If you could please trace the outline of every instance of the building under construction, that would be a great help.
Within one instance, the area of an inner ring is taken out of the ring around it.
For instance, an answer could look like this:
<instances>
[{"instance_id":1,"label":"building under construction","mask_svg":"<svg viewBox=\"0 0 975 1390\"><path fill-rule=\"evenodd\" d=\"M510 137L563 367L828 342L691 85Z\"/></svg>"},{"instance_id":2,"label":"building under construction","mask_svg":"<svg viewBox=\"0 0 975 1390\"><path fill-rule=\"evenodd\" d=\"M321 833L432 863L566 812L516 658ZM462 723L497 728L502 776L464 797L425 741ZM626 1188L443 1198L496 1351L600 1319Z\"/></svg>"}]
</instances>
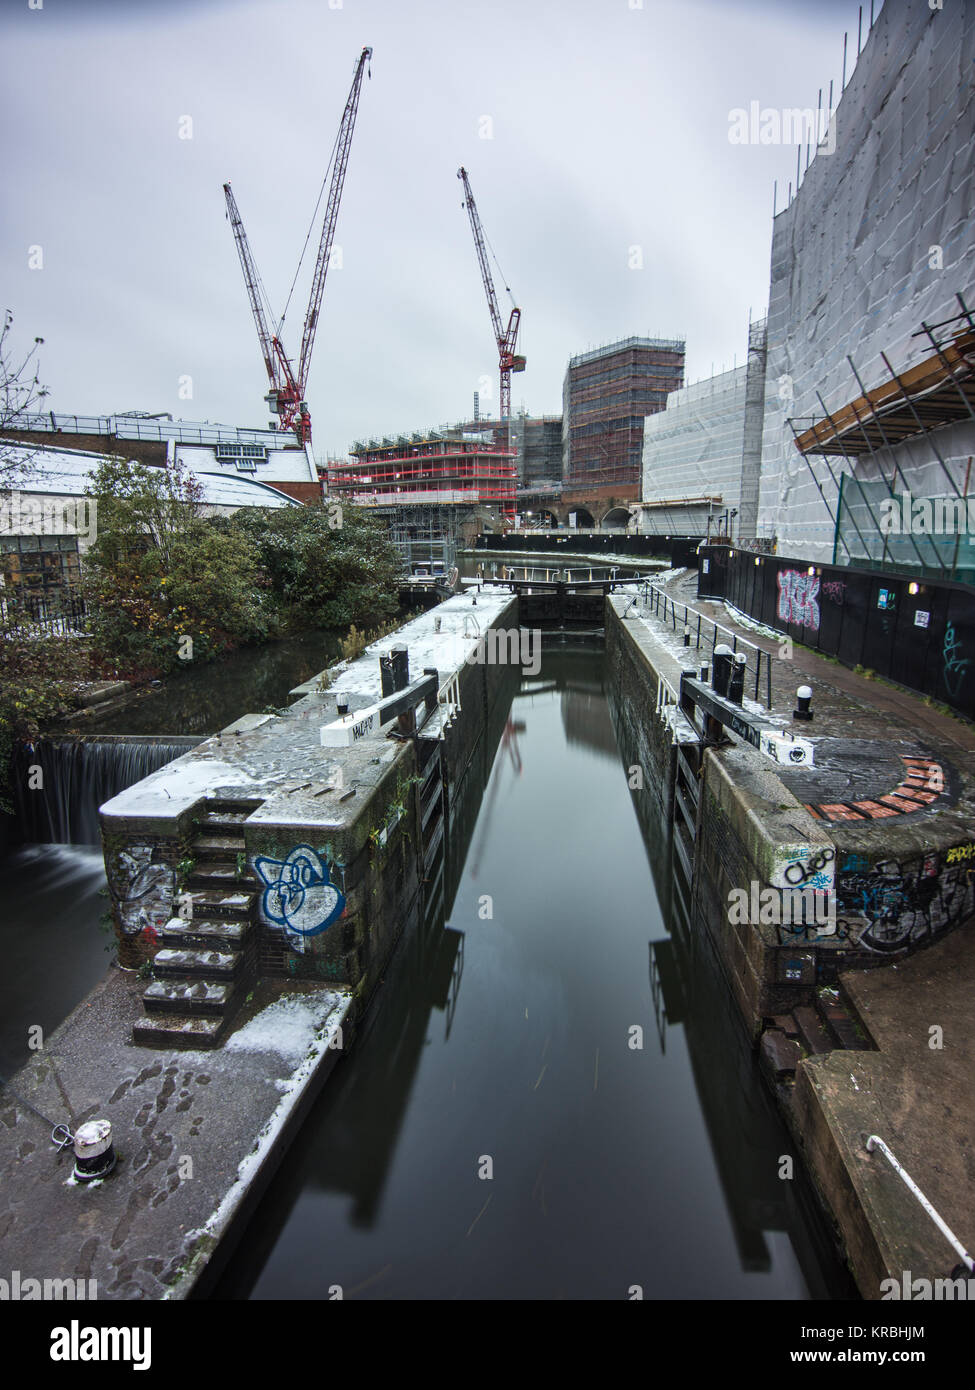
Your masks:
<instances>
[{"instance_id":1,"label":"building under construction","mask_svg":"<svg viewBox=\"0 0 975 1390\"><path fill-rule=\"evenodd\" d=\"M522 411L506 420L477 418L459 427L466 432L490 434L495 443L508 445L513 453L519 489L531 489L542 484L560 483L562 476L562 417L558 415L533 416Z\"/></svg>"},{"instance_id":2,"label":"building under construction","mask_svg":"<svg viewBox=\"0 0 975 1390\"><path fill-rule=\"evenodd\" d=\"M644 425L645 418L665 408L668 394L683 386L685 341L632 337L570 358L563 386L563 477L566 493L576 489L588 492L605 489L607 493L640 495Z\"/></svg>"},{"instance_id":3,"label":"building under construction","mask_svg":"<svg viewBox=\"0 0 975 1390\"><path fill-rule=\"evenodd\" d=\"M975 94L969 77L975 30L972 0L942 7L887 2L877 15L835 112L835 148L809 162L798 195L773 219L768 347L758 533L777 540L778 552L823 564L892 568L971 582L975 569L968 515L975 447L975 266L970 189ZM864 205L864 189L879 190Z\"/></svg>"},{"instance_id":4,"label":"building under construction","mask_svg":"<svg viewBox=\"0 0 975 1390\"><path fill-rule=\"evenodd\" d=\"M329 496L377 511L388 524L393 538L403 552L408 570L450 568L458 542L470 540L486 526L495 531L514 524L517 480L514 451L496 442L490 430L475 432L459 427L446 428L354 443L349 462L329 461L327 473Z\"/></svg>"}]
</instances>

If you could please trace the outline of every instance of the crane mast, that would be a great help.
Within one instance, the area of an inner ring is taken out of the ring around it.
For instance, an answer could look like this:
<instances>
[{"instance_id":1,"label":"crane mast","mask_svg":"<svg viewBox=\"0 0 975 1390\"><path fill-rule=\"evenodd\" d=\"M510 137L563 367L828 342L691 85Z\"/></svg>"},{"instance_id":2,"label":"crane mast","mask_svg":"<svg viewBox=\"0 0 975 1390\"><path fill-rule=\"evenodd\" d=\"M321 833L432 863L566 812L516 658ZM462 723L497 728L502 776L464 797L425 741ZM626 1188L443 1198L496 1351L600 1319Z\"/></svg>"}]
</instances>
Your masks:
<instances>
[{"instance_id":1,"label":"crane mast","mask_svg":"<svg viewBox=\"0 0 975 1390\"><path fill-rule=\"evenodd\" d=\"M464 206L468 213L499 356L500 394L500 419L507 422L510 418L510 381L512 371L524 371L526 357L515 353L520 323L521 311L517 306L512 308L506 329L503 325L489 264L483 229L465 169L461 166L456 176L462 180L464 191Z\"/></svg>"},{"instance_id":2,"label":"crane mast","mask_svg":"<svg viewBox=\"0 0 975 1390\"><path fill-rule=\"evenodd\" d=\"M311 443L311 418L305 400L306 386L332 248L357 112L363 74L372 55L371 47L364 47L360 55L339 128L326 209L304 325L297 371L293 368L282 342L269 330L262 301L260 280L239 211L229 183L224 185L225 199L270 385L267 403L280 417L282 429L294 429L300 444Z\"/></svg>"}]
</instances>

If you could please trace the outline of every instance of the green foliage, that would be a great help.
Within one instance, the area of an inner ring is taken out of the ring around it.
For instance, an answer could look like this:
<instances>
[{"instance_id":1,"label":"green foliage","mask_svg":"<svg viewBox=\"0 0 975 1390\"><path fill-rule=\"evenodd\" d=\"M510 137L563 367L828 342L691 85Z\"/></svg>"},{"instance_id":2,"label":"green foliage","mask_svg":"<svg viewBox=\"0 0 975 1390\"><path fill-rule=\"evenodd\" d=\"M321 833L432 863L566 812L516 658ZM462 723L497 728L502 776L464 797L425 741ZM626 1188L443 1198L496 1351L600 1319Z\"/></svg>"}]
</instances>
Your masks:
<instances>
[{"instance_id":1,"label":"green foliage","mask_svg":"<svg viewBox=\"0 0 975 1390\"><path fill-rule=\"evenodd\" d=\"M9 778L11 756L17 741L35 738L49 722L76 703L77 688L89 675L90 658L84 644L76 639L10 636L0 632L0 810L11 811Z\"/></svg>"},{"instance_id":2,"label":"green foliage","mask_svg":"<svg viewBox=\"0 0 975 1390\"><path fill-rule=\"evenodd\" d=\"M375 624L392 617L397 611L401 558L382 523L361 509L343 506L343 526L330 526L328 509L321 507L286 508L266 513L240 511L231 518L230 529L249 538L256 545L269 588L277 605L282 628L323 628Z\"/></svg>"},{"instance_id":3,"label":"green foliage","mask_svg":"<svg viewBox=\"0 0 975 1390\"><path fill-rule=\"evenodd\" d=\"M381 524L357 508L343 508L343 526L335 528L325 507L242 509L229 518L203 518L199 484L180 469L152 467L109 458L98 467L89 492L97 504L97 537L86 558L85 572L91 634L98 654L128 676L157 675L178 669L186 659L206 660L233 647L291 631L379 623L397 611L400 557Z\"/></svg>"},{"instance_id":4,"label":"green foliage","mask_svg":"<svg viewBox=\"0 0 975 1390\"><path fill-rule=\"evenodd\" d=\"M269 627L256 546L241 532L218 527L200 515L199 486L178 471L107 458L97 469L90 493L97 505L97 536L85 560L85 582L91 636L98 654L128 675L165 673L181 666L186 659L207 660L242 643L268 636Z\"/></svg>"}]
</instances>

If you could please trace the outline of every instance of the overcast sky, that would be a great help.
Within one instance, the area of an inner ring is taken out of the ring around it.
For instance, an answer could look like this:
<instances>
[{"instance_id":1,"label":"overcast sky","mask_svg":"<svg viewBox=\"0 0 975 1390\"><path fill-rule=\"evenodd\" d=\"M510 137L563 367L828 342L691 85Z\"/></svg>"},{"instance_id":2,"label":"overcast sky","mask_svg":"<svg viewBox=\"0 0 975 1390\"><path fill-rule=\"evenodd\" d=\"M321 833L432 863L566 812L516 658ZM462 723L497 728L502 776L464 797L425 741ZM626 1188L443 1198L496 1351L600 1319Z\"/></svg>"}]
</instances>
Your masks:
<instances>
[{"instance_id":1,"label":"overcast sky","mask_svg":"<svg viewBox=\"0 0 975 1390\"><path fill-rule=\"evenodd\" d=\"M13 312L18 344L43 335L42 373L56 411L97 414L134 408L247 426L267 423L266 380L221 189L231 181L267 292L280 313L297 265L360 49L373 46L372 81L364 81L337 232L343 264L329 273L308 388L316 454L344 455L353 439L468 418L478 385L491 384L483 411L497 406L497 357L456 169L465 164L486 231L523 314L521 343L529 368L513 380L513 407L558 414L568 356L630 334L686 338L688 380L743 359L748 317L766 309L774 178L781 206L795 169L796 148L729 143L732 108L815 107L818 89L839 82L844 28L855 54L858 5L847 0L564 0L48 0L0 0L1 164L0 301ZM285 345L296 356L320 223L284 328ZM44 268L28 268L29 248L40 246ZM192 378L192 400L179 399L180 378ZM192 139L179 138L184 116L192 117ZM510 301L495 276L505 318Z\"/></svg>"}]
</instances>

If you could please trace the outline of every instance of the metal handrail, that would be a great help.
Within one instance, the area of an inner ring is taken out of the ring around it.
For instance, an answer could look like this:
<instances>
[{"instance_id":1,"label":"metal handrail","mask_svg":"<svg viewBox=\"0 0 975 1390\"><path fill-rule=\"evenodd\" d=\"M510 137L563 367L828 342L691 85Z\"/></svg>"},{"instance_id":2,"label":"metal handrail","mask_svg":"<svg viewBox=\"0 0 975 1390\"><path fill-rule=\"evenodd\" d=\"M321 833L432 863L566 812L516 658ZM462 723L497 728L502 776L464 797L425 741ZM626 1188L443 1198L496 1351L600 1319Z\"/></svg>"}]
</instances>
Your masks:
<instances>
[{"instance_id":1,"label":"metal handrail","mask_svg":"<svg viewBox=\"0 0 975 1390\"><path fill-rule=\"evenodd\" d=\"M764 703L767 710L772 709L771 671L771 654L761 647L738 634L687 603L677 603L665 589L648 579L643 586L644 603L648 611L666 624L669 607L673 630L677 631L678 611L683 610L682 623L689 646L693 636L695 650L700 649L702 640L711 644L712 652L717 645L719 632L731 641L732 651L737 653L740 647L748 648L755 654L754 665L754 699L758 703L761 680L762 657L766 664L765 696ZM688 620L691 615L697 619L695 632ZM659 612L663 600L663 617Z\"/></svg>"},{"instance_id":2,"label":"metal handrail","mask_svg":"<svg viewBox=\"0 0 975 1390\"><path fill-rule=\"evenodd\" d=\"M888 1146L879 1135L872 1134L866 1138L865 1145L868 1153L878 1149L883 1153L897 1173L958 1254L968 1269L975 1274L975 1261L907 1172L898 1161Z\"/></svg>"}]
</instances>

